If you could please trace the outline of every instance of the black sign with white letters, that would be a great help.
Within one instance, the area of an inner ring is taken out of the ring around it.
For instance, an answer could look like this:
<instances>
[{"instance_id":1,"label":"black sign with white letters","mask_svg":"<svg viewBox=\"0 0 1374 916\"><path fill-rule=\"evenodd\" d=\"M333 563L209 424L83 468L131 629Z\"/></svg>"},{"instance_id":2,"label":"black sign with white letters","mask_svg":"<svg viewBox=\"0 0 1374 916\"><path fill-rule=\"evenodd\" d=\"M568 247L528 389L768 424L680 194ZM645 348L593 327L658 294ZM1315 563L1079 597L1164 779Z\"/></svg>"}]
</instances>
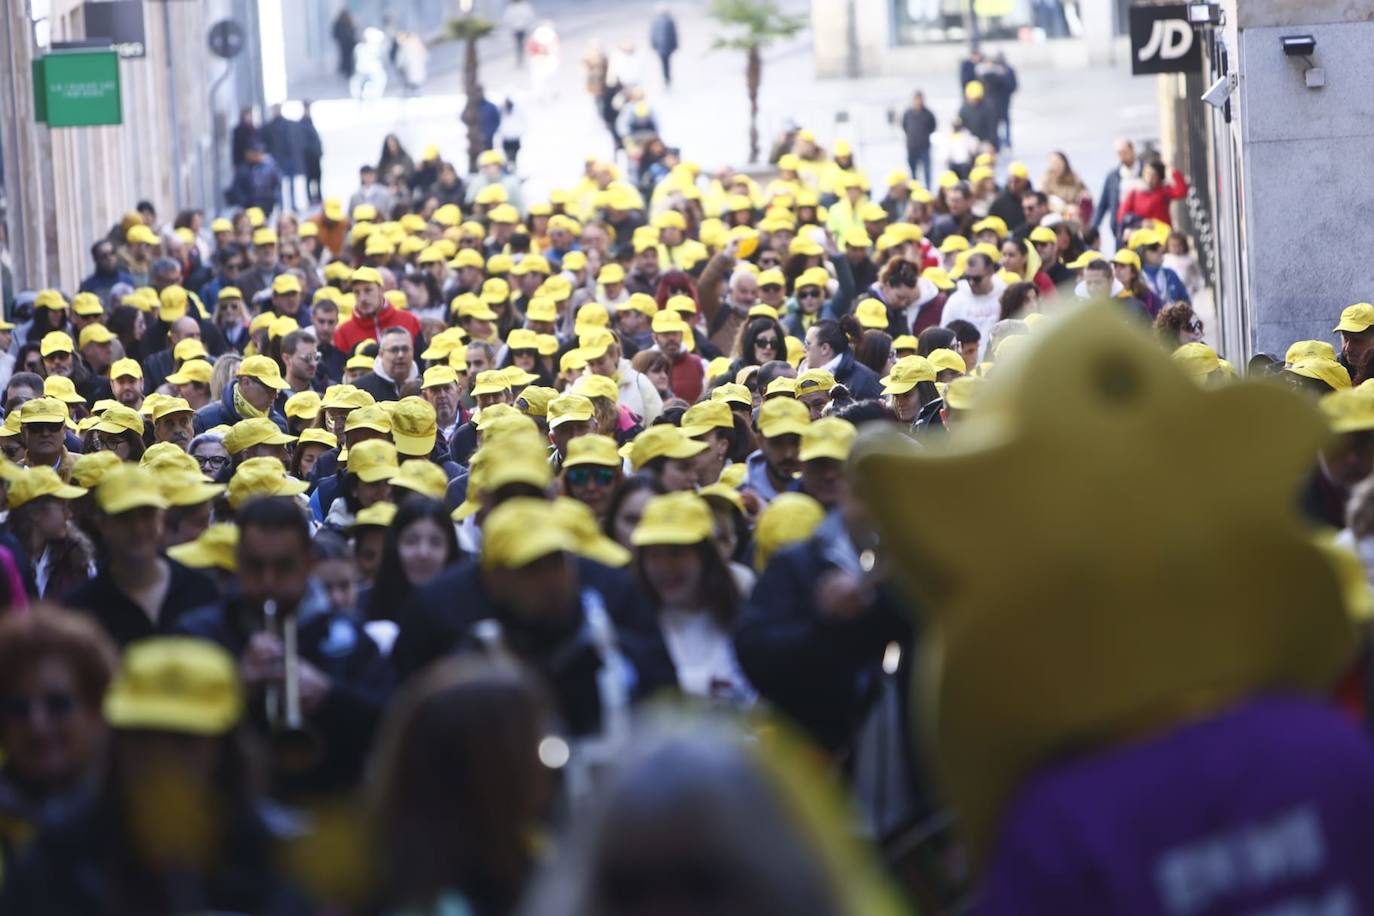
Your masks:
<instances>
[{"instance_id":1,"label":"black sign with white letters","mask_svg":"<svg viewBox=\"0 0 1374 916\"><path fill-rule=\"evenodd\" d=\"M1202 60L1202 40L1187 19L1187 4L1149 4L1132 6L1129 11L1132 71L1134 75L1191 72L1200 72Z\"/></svg>"}]
</instances>

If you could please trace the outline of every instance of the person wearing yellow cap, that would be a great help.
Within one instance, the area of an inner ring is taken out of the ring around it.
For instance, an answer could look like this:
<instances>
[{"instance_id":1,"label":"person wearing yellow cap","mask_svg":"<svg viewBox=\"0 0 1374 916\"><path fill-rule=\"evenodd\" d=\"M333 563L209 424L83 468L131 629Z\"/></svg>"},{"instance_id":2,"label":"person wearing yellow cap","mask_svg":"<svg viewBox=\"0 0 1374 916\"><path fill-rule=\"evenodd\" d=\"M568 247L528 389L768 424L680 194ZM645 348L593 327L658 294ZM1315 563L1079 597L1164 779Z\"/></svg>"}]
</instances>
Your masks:
<instances>
[{"instance_id":1,"label":"person wearing yellow cap","mask_svg":"<svg viewBox=\"0 0 1374 916\"><path fill-rule=\"evenodd\" d=\"M42 396L26 402L19 411L20 436L24 446L24 463L29 467L45 466L51 468L65 481L70 480L74 456L69 453L65 446L66 425L69 415L63 402L56 398Z\"/></svg>"},{"instance_id":2,"label":"person wearing yellow cap","mask_svg":"<svg viewBox=\"0 0 1374 916\"><path fill-rule=\"evenodd\" d=\"M1369 376L1371 359L1374 355L1374 305L1363 302L1349 306L1342 310L1339 320L1333 331L1341 335L1340 361L1348 370L1353 380L1363 381Z\"/></svg>"},{"instance_id":3,"label":"person wearing yellow cap","mask_svg":"<svg viewBox=\"0 0 1374 916\"><path fill-rule=\"evenodd\" d=\"M118 338L102 324L98 322L92 322L81 329L78 338L78 348L85 365L94 376L106 376L114 360L112 343ZM103 382L99 385L103 388Z\"/></svg>"},{"instance_id":4,"label":"person wearing yellow cap","mask_svg":"<svg viewBox=\"0 0 1374 916\"><path fill-rule=\"evenodd\" d=\"M326 525L337 530L347 530L359 511L377 503L391 501L391 479L399 473L398 454L395 446L388 441L373 439L349 446L346 469L343 473L337 499L333 500L325 520Z\"/></svg>"},{"instance_id":5,"label":"person wearing yellow cap","mask_svg":"<svg viewBox=\"0 0 1374 916\"><path fill-rule=\"evenodd\" d=\"M810 413L806 406L793 398L778 397L765 400L759 411L757 420L758 450L747 457L745 484L765 504L792 487L795 479L801 469L799 455L802 435L810 424Z\"/></svg>"},{"instance_id":6,"label":"person wearing yellow cap","mask_svg":"<svg viewBox=\"0 0 1374 916\"><path fill-rule=\"evenodd\" d=\"M591 433L571 438L564 446L567 450L561 461L561 485L563 494L586 504L600 521L604 521L610 508L611 501L621 480L622 457L618 454L615 440L607 436Z\"/></svg>"},{"instance_id":7,"label":"person wearing yellow cap","mask_svg":"<svg viewBox=\"0 0 1374 916\"><path fill-rule=\"evenodd\" d=\"M446 365L427 368L422 378L421 395L435 409L437 432L445 446L452 444L457 430L467 422L469 417L461 402L466 389L467 376Z\"/></svg>"},{"instance_id":8,"label":"person wearing yellow cap","mask_svg":"<svg viewBox=\"0 0 1374 916\"><path fill-rule=\"evenodd\" d=\"M1137 229L1130 237L1129 247L1137 253L1141 261L1142 279L1145 286L1153 292L1162 307L1178 303L1192 304L1187 286L1173 269L1165 265L1165 236L1150 229Z\"/></svg>"},{"instance_id":9,"label":"person wearing yellow cap","mask_svg":"<svg viewBox=\"0 0 1374 916\"><path fill-rule=\"evenodd\" d=\"M977 329L982 339L986 340L992 327L1001 317L1000 297L1006 284L997 276L995 258L984 252L976 250L967 255L963 276L943 307L939 324L946 327L954 320L968 321ZM985 350L980 350L980 357L986 357Z\"/></svg>"},{"instance_id":10,"label":"person wearing yellow cap","mask_svg":"<svg viewBox=\"0 0 1374 916\"><path fill-rule=\"evenodd\" d=\"M694 493L683 492L651 497L631 538L635 553L634 566L656 619L676 675L679 689L686 695L737 706L748 706L757 697L736 660L730 634L738 615L744 591L714 543L715 517L706 501Z\"/></svg>"},{"instance_id":11,"label":"person wearing yellow cap","mask_svg":"<svg viewBox=\"0 0 1374 916\"><path fill-rule=\"evenodd\" d=\"M1318 406L1331 434L1330 439L1321 450L1315 467L1301 496L1301 504L1307 518L1335 529L1346 528L1346 509L1352 491L1374 471L1374 395L1365 387L1336 390L1321 397Z\"/></svg>"},{"instance_id":12,"label":"person wearing yellow cap","mask_svg":"<svg viewBox=\"0 0 1374 916\"><path fill-rule=\"evenodd\" d=\"M93 573L96 556L95 547L79 528L71 522L70 504L85 495L87 489L66 484L50 467L40 466L23 469L6 469L9 511L7 529L22 550L16 552L16 562L28 562L29 567L23 571L25 579L31 578L37 589L37 596L57 600L89 579Z\"/></svg>"},{"instance_id":13,"label":"person wearing yellow cap","mask_svg":"<svg viewBox=\"0 0 1374 916\"><path fill-rule=\"evenodd\" d=\"M652 382L624 359L621 340L610 330L596 330L579 336L580 350L586 360L588 373L615 380L618 391L618 404L641 419L643 426L651 425L662 412L662 399ZM637 314L634 309L626 307L625 311Z\"/></svg>"},{"instance_id":14,"label":"person wearing yellow cap","mask_svg":"<svg viewBox=\"0 0 1374 916\"><path fill-rule=\"evenodd\" d=\"M409 311L395 308L384 296L382 275L373 267L359 267L351 275L351 290L356 299L352 317L339 325L334 337L334 345L341 353L353 353L358 344L366 340L379 341L381 332L388 327L401 326L410 333L412 344L420 337L419 319Z\"/></svg>"},{"instance_id":15,"label":"person wearing yellow cap","mask_svg":"<svg viewBox=\"0 0 1374 916\"><path fill-rule=\"evenodd\" d=\"M699 399L704 390L706 382L706 363L700 356L685 349L684 338L693 333L693 329L685 322L677 311L665 309L652 316L652 327L655 348L667 358L670 364L669 383L672 394L692 404Z\"/></svg>"},{"instance_id":16,"label":"person wearing yellow cap","mask_svg":"<svg viewBox=\"0 0 1374 916\"><path fill-rule=\"evenodd\" d=\"M268 417L284 432L287 428L286 420L276 405L280 393L288 389L288 384L282 377L278 364L268 356L250 356L240 362L235 371L234 380L226 386L220 401L210 403L196 412L194 420L195 431L199 433L216 426L231 426L244 419Z\"/></svg>"},{"instance_id":17,"label":"person wearing yellow cap","mask_svg":"<svg viewBox=\"0 0 1374 916\"><path fill-rule=\"evenodd\" d=\"M836 417L826 417L810 423L802 434L798 456L801 463L800 491L813 498L827 510L836 508L847 495L845 465L857 434L857 429L849 421Z\"/></svg>"},{"instance_id":18,"label":"person wearing yellow cap","mask_svg":"<svg viewBox=\"0 0 1374 916\"><path fill-rule=\"evenodd\" d=\"M1130 313L1140 315L1152 322L1162 307L1161 299L1144 283L1141 260L1137 253L1128 249L1120 249L1110 258L1115 284L1121 288L1114 296Z\"/></svg>"}]
</instances>

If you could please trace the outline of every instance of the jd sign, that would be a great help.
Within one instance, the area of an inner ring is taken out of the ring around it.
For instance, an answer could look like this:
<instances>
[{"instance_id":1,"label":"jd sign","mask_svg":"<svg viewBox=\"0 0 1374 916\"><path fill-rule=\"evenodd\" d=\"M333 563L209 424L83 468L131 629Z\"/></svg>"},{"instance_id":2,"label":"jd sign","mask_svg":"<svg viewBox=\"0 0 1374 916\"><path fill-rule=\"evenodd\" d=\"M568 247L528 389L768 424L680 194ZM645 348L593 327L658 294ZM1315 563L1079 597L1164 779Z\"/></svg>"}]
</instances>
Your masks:
<instances>
[{"instance_id":1,"label":"jd sign","mask_svg":"<svg viewBox=\"0 0 1374 916\"><path fill-rule=\"evenodd\" d=\"M1187 17L1185 4L1134 5L1130 9L1130 31L1132 54L1132 67L1134 75L1199 71L1201 67L1201 46Z\"/></svg>"}]
</instances>

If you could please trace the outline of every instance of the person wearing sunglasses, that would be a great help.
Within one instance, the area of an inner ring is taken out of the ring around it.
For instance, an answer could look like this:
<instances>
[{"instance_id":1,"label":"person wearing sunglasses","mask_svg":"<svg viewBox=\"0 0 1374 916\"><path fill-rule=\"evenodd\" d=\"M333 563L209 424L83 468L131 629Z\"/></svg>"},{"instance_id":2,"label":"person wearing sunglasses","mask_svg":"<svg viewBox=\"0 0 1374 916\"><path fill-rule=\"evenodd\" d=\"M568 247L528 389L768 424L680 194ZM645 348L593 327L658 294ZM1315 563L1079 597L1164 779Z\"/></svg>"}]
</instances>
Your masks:
<instances>
[{"instance_id":1,"label":"person wearing sunglasses","mask_svg":"<svg viewBox=\"0 0 1374 916\"><path fill-rule=\"evenodd\" d=\"M562 493L587 505L600 521L604 521L614 494L622 478L622 464L615 441L609 437L597 434L589 434L571 440L568 445L568 452L562 466L561 483Z\"/></svg>"},{"instance_id":2,"label":"person wearing sunglasses","mask_svg":"<svg viewBox=\"0 0 1374 916\"><path fill-rule=\"evenodd\" d=\"M1202 342L1204 338L1204 322L1194 311L1191 305L1185 302L1178 302L1166 307L1157 315L1153 326L1155 334L1167 351L1172 352L1179 347L1189 343Z\"/></svg>"},{"instance_id":3,"label":"person wearing sunglasses","mask_svg":"<svg viewBox=\"0 0 1374 916\"><path fill-rule=\"evenodd\" d=\"M1191 299L1186 285L1176 272L1164 265L1165 253L1164 247L1165 239L1152 229L1139 229L1130 236L1129 246L1139 254L1142 266L1142 281L1166 305L1177 303L1190 303Z\"/></svg>"},{"instance_id":4,"label":"person wearing sunglasses","mask_svg":"<svg viewBox=\"0 0 1374 916\"><path fill-rule=\"evenodd\" d=\"M771 361L787 359L786 334L781 324L775 319L757 316L741 326L731 353L732 361L729 370L729 377L733 380L744 367L759 366Z\"/></svg>"}]
</instances>

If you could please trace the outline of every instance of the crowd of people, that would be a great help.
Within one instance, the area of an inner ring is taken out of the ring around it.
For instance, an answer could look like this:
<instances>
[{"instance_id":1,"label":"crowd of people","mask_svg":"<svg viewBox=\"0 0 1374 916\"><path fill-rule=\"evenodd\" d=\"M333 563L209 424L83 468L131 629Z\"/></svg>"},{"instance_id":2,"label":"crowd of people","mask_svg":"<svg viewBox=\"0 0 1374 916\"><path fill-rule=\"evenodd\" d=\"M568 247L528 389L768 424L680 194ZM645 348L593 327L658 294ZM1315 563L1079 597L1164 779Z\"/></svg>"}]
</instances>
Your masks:
<instances>
[{"instance_id":1,"label":"crowd of people","mask_svg":"<svg viewBox=\"0 0 1374 916\"><path fill-rule=\"evenodd\" d=\"M92 245L93 271L76 289L25 292L0 327L0 489L8 505L0 530L0 747L0 913L340 912L417 913L896 912L892 886L928 912L960 912L977 888L960 853L959 826L915 747L922 637L845 467L861 430L890 429L931 447L978 413L980 393L997 368L1081 300L1131 316L1200 385L1219 388L1238 373L1211 346L1189 299L1202 285L1187 237L1170 227L1181 176L1119 141L1120 166L1096 201L1057 153L1040 183L985 142L965 173L868 175L842 139L828 149L799 127L766 182L668 156L633 182L615 164L588 157L579 183L533 200L496 149L466 176L431 146L415 161L392 136L348 203L329 197L308 217L246 205L212 220L186 212L168 226L146 201ZM1357 547L1372 539L1374 305L1360 304L1340 316L1340 345L1310 340L1239 370L1278 377L1318 401L1339 434L1314 462L1305 505L1314 519L1342 529ZM705 738L641 718L650 702L667 696L712 723ZM993 875L1000 896L1035 912L1032 880L1014 870ZM847 790L857 811L815 820L833 788ZM878 852L837 851L834 837L854 834ZM1100 219L1110 218L1118 248L1100 251ZM1355 678L1344 702L1363 711L1367 688Z\"/></svg>"}]
</instances>

